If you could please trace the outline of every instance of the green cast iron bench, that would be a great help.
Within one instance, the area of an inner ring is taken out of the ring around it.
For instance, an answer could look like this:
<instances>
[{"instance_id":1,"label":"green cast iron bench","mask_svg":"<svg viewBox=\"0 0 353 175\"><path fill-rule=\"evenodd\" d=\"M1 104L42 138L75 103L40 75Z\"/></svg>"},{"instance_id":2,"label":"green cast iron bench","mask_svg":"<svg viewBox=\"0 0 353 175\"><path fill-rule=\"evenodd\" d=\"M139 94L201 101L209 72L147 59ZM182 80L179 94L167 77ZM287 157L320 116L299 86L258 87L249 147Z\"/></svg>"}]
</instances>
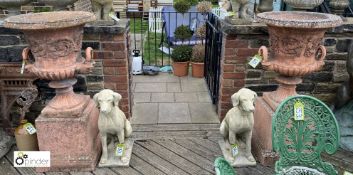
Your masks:
<instances>
[{"instance_id":1,"label":"green cast iron bench","mask_svg":"<svg viewBox=\"0 0 353 175\"><path fill-rule=\"evenodd\" d=\"M275 171L277 175L320 175L324 174L331 175L337 175L338 173L331 164L322 161L321 154L324 151L329 154L334 154L337 150L339 146L339 130L337 122L331 110L322 102L314 97L300 95L287 98L281 103L273 116L272 123L272 143L274 151L278 153L280 157L275 166Z\"/></svg>"}]
</instances>

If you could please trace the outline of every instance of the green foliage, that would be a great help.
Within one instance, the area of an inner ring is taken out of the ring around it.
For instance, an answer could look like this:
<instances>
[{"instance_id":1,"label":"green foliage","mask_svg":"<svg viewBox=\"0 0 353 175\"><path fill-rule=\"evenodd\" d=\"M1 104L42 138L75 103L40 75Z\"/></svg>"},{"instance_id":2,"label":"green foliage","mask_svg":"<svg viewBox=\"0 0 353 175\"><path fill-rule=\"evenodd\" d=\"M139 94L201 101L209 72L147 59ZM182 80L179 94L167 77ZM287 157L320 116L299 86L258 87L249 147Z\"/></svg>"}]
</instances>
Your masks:
<instances>
[{"instance_id":1,"label":"green foliage","mask_svg":"<svg viewBox=\"0 0 353 175\"><path fill-rule=\"evenodd\" d=\"M175 47L171 55L171 59L172 58L174 62L184 62L189 61L192 54L192 48L190 46L182 45L181 46L177 46L176 49Z\"/></svg>"},{"instance_id":2,"label":"green foliage","mask_svg":"<svg viewBox=\"0 0 353 175\"><path fill-rule=\"evenodd\" d=\"M193 33L188 26L184 25L180 25L182 26L177 27L174 33L176 39L184 40L189 39L192 37Z\"/></svg>"},{"instance_id":3,"label":"green foliage","mask_svg":"<svg viewBox=\"0 0 353 175\"><path fill-rule=\"evenodd\" d=\"M189 0L175 0L173 6L176 11L176 12L184 14L185 13L189 10L192 4L193 3ZM195 0L191 0L193 1Z\"/></svg>"},{"instance_id":4,"label":"green foliage","mask_svg":"<svg viewBox=\"0 0 353 175\"><path fill-rule=\"evenodd\" d=\"M200 44L196 45L191 49L193 49L192 52L192 57L191 61L193 62L197 62L202 63L204 62L205 54L205 46Z\"/></svg>"}]
</instances>

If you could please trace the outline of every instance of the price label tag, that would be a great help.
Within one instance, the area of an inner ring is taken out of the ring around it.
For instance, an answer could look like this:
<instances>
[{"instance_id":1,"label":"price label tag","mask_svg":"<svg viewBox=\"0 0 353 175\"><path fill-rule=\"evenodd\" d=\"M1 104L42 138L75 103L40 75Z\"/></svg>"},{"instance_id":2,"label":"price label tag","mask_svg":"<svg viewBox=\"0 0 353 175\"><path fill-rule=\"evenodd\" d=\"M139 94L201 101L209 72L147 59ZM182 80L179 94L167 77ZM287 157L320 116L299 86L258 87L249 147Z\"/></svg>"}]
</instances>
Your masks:
<instances>
[{"instance_id":1,"label":"price label tag","mask_svg":"<svg viewBox=\"0 0 353 175\"><path fill-rule=\"evenodd\" d=\"M253 68L256 68L259 64L261 62L262 58L260 55L257 54L253 57L252 58L248 64Z\"/></svg>"},{"instance_id":2,"label":"price label tag","mask_svg":"<svg viewBox=\"0 0 353 175\"><path fill-rule=\"evenodd\" d=\"M24 73L26 61L24 60L22 60L22 65L20 70L20 74L23 74Z\"/></svg>"},{"instance_id":3,"label":"price label tag","mask_svg":"<svg viewBox=\"0 0 353 175\"><path fill-rule=\"evenodd\" d=\"M232 144L231 146L232 150L231 148L232 152L232 156L234 157L238 155L239 153L238 149L238 145L236 144Z\"/></svg>"},{"instance_id":4,"label":"price label tag","mask_svg":"<svg viewBox=\"0 0 353 175\"><path fill-rule=\"evenodd\" d=\"M26 123L24 126L28 133L31 135L37 132L36 131L36 130L34 126L30 123Z\"/></svg>"},{"instance_id":5,"label":"price label tag","mask_svg":"<svg viewBox=\"0 0 353 175\"><path fill-rule=\"evenodd\" d=\"M120 19L116 17L114 13L112 11L110 14L109 12L109 17L110 17L114 20L118 22L120 21Z\"/></svg>"},{"instance_id":6,"label":"price label tag","mask_svg":"<svg viewBox=\"0 0 353 175\"><path fill-rule=\"evenodd\" d=\"M125 145L123 144L117 144L116 148L115 153L116 156L121 157L124 155L125 149Z\"/></svg>"},{"instance_id":7,"label":"price label tag","mask_svg":"<svg viewBox=\"0 0 353 175\"><path fill-rule=\"evenodd\" d=\"M304 104L302 102L298 101L296 103L295 101L294 108L294 119L297 120L304 120Z\"/></svg>"}]
</instances>

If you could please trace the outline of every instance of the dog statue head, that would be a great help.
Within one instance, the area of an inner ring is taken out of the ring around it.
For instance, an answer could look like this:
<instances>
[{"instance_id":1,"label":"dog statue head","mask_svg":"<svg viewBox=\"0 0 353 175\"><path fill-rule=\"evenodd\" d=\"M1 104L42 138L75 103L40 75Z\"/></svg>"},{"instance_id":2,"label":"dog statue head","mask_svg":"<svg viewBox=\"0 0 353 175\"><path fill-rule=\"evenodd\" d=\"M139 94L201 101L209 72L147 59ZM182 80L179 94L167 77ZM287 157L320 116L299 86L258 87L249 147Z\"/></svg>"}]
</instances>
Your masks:
<instances>
[{"instance_id":1,"label":"dog statue head","mask_svg":"<svg viewBox=\"0 0 353 175\"><path fill-rule=\"evenodd\" d=\"M119 101L120 101L122 97L120 94L113 91L109 89L105 89L94 95L93 99L97 106L100 110L100 112L105 113L110 113L113 108L114 107L119 105Z\"/></svg>"},{"instance_id":2,"label":"dog statue head","mask_svg":"<svg viewBox=\"0 0 353 175\"><path fill-rule=\"evenodd\" d=\"M251 90L246 88L243 88L238 91L239 92L234 93L231 97L233 105L233 107L235 107L237 106L243 110L247 112L253 112L255 109L254 103L256 99L257 95L256 92L255 92Z\"/></svg>"}]
</instances>

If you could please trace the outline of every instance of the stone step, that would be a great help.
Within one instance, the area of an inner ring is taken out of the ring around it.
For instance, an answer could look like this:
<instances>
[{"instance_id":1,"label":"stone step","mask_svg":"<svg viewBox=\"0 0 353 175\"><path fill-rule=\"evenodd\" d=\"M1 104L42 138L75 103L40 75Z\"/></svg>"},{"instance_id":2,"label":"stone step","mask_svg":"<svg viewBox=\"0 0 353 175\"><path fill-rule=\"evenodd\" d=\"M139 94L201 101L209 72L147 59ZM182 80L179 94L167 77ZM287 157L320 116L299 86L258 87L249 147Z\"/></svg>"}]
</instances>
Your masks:
<instances>
[{"instance_id":1,"label":"stone step","mask_svg":"<svg viewBox=\"0 0 353 175\"><path fill-rule=\"evenodd\" d=\"M335 166L335 167L339 172L339 174L343 174L345 170L346 171L353 173L353 152L351 152L341 149L340 149L333 155L324 154L322 155L324 160L331 163L331 164Z\"/></svg>"}]
</instances>

